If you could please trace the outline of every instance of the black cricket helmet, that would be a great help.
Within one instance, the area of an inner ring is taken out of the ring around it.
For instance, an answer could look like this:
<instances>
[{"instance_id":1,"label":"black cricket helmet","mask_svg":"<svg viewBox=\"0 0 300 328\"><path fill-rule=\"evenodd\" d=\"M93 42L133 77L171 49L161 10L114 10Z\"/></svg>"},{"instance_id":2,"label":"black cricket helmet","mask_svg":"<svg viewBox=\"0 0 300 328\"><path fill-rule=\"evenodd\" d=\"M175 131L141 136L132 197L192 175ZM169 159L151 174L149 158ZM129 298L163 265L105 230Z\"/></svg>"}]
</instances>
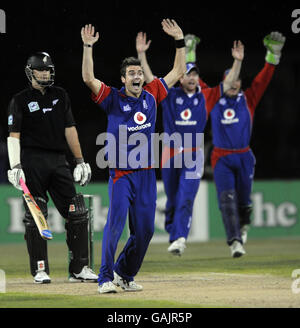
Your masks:
<instances>
[{"instance_id":1,"label":"black cricket helmet","mask_svg":"<svg viewBox=\"0 0 300 328\"><path fill-rule=\"evenodd\" d=\"M48 87L54 84L55 70L54 65L51 58L49 54L45 52L37 52L29 57L26 64L25 71L26 75L30 82L31 84L33 79L40 85L44 87ZM42 71L47 70L51 71L50 72L50 76L48 80L39 80L34 76L33 71L34 70Z\"/></svg>"}]
</instances>

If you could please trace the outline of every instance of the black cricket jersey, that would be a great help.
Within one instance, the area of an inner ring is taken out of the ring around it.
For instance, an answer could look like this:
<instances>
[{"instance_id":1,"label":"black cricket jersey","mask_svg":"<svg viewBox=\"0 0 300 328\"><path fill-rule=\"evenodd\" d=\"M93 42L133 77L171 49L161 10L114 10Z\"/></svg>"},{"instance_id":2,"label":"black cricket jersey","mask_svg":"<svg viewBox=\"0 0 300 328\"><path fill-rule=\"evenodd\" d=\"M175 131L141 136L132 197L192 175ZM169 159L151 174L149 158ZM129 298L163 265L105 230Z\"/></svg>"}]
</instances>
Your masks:
<instances>
[{"instance_id":1,"label":"black cricket jersey","mask_svg":"<svg viewBox=\"0 0 300 328\"><path fill-rule=\"evenodd\" d=\"M67 143L65 137L65 128L75 126L75 122L72 113L70 100L68 94L63 88L52 86L47 88L44 96L40 91L30 87L13 96L8 108L8 128L9 132L21 132L20 140L22 149L28 148L41 149L62 152L66 150Z\"/></svg>"}]
</instances>

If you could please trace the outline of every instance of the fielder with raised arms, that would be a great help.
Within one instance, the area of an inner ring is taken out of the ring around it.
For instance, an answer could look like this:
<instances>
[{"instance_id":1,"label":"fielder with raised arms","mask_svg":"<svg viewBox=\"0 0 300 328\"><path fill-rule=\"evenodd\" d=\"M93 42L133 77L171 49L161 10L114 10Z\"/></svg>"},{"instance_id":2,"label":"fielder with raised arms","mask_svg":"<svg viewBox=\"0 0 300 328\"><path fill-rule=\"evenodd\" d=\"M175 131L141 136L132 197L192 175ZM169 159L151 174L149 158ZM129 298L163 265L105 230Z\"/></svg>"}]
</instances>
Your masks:
<instances>
[{"instance_id":1,"label":"fielder with raised arms","mask_svg":"<svg viewBox=\"0 0 300 328\"><path fill-rule=\"evenodd\" d=\"M174 255L182 255L185 249L192 221L193 207L195 198L200 184L200 180L203 173L203 165L204 157L203 150L197 142L197 135L203 133L209 115L211 111L220 97L222 91L220 86L202 89L199 86L199 71L195 63L187 63L185 75L180 79L180 86L171 88L167 97L161 104L163 111L163 120L164 132L170 135L180 135L181 140L185 140L186 135L191 134L191 139L189 144L171 146L164 141L162 160L162 177L167 198L165 213L165 228L169 235L170 246L167 251ZM233 64L231 72L225 79L223 89L229 90L240 74L240 69L244 54L244 48L242 42L235 41L232 48ZM150 41L146 42L146 35L141 32L137 35L136 42L136 49L144 69L147 82L153 81L154 77L147 61L146 56L146 52L150 45ZM195 47L198 40L192 35L192 50L186 52L186 59L190 60L195 58ZM190 157L196 166L189 159L182 161L182 153L190 153Z\"/></svg>"},{"instance_id":2,"label":"fielder with raised arms","mask_svg":"<svg viewBox=\"0 0 300 328\"><path fill-rule=\"evenodd\" d=\"M235 82L231 89L226 91L223 87L221 97L211 113L211 122L214 148L211 157L211 164L214 171L214 178L216 186L219 206L221 212L227 238L227 243L230 247L232 257L239 257L245 254L245 250L243 246L247 240L247 232L250 226L250 217L252 209L252 202L250 198L254 176L255 160L253 153L249 146L252 131L253 121L255 110L269 83L274 73L276 65L280 63L281 51L285 42L285 38L280 32L273 32L264 38L264 44L267 49L264 67L254 79L250 87L244 91L241 90L241 79ZM227 69L225 76L229 73Z\"/></svg>"},{"instance_id":3,"label":"fielder with raised arms","mask_svg":"<svg viewBox=\"0 0 300 328\"><path fill-rule=\"evenodd\" d=\"M102 242L102 256L99 277L99 293L113 293L117 291L115 285L120 286L126 291L140 291L143 287L133 280L140 268L154 231L154 225L156 202L156 181L155 172L151 158L152 140L151 136L155 131L155 125L157 106L167 95L169 90L185 72L185 47L183 34L181 29L174 20L166 19L162 21L162 29L175 39L176 51L173 69L163 78L156 78L150 83L144 86L144 72L138 59L131 57L125 59L121 66L121 79L124 87L119 90L109 86L94 77L92 50L94 43L98 41L99 36L91 25L87 25L80 30L83 42L83 59L82 72L83 80L92 92L92 99L104 110L108 117L108 124L107 131L116 137L116 149L108 149L109 152L120 148L118 144L122 143L125 155L125 163L121 163L120 157L124 157L118 154L115 168L110 168L109 187L109 209ZM149 156L146 156L147 160L139 165L133 165L128 158L131 150L134 146L128 145L128 139L119 140L119 127L124 125L129 137L137 133L135 128L139 127L138 133L145 141L144 147ZM124 248L115 263L114 258L118 243L125 224L128 211L130 236Z\"/></svg>"}]
</instances>

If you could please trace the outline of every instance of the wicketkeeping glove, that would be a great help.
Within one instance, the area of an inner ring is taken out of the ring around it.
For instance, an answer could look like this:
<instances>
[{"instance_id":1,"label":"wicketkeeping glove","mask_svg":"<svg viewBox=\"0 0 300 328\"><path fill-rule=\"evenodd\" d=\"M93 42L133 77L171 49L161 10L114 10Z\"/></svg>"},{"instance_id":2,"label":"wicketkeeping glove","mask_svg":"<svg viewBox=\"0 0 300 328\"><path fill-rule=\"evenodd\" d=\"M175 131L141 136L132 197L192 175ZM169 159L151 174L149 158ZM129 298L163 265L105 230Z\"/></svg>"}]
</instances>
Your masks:
<instances>
[{"instance_id":1,"label":"wicketkeeping glove","mask_svg":"<svg viewBox=\"0 0 300 328\"><path fill-rule=\"evenodd\" d=\"M279 65L281 55L281 51L284 45L286 39L281 33L277 32L271 32L270 34L265 37L263 41L264 45L267 49L267 53L265 59L268 63L275 65Z\"/></svg>"},{"instance_id":2,"label":"wicketkeeping glove","mask_svg":"<svg viewBox=\"0 0 300 328\"><path fill-rule=\"evenodd\" d=\"M186 59L186 63L191 62L195 63L196 61L196 47L200 42L200 38L192 34L187 34L185 37L185 45Z\"/></svg>"},{"instance_id":3,"label":"wicketkeeping glove","mask_svg":"<svg viewBox=\"0 0 300 328\"><path fill-rule=\"evenodd\" d=\"M89 164L84 162L84 160L82 159L76 159L77 164L75 168L73 173L74 181L77 182L82 186L84 186L88 184L91 178L91 169Z\"/></svg>"},{"instance_id":4,"label":"wicketkeeping glove","mask_svg":"<svg viewBox=\"0 0 300 328\"><path fill-rule=\"evenodd\" d=\"M19 183L20 178L22 178L24 181L25 183L25 176L23 171L21 167L22 166L18 166L12 169L13 170L8 170L8 179L11 184L16 188L20 190L22 190L22 189Z\"/></svg>"}]
</instances>

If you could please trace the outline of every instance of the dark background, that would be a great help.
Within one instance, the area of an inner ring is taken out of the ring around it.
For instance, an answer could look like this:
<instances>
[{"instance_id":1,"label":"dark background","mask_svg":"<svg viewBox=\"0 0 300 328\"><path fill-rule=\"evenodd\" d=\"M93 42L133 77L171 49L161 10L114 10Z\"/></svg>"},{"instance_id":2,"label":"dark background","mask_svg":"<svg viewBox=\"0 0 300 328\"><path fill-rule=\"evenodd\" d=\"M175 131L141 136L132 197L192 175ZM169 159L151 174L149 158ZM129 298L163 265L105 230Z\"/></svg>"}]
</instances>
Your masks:
<instances>
[{"instance_id":1,"label":"dark background","mask_svg":"<svg viewBox=\"0 0 300 328\"><path fill-rule=\"evenodd\" d=\"M123 58L136 55L135 46L135 39L137 32L144 31L152 42L148 55L148 61L155 75L164 77L172 67L175 52L174 41L162 31L161 22L163 18L174 18L185 34L192 33L200 37L201 41L197 48L197 63L200 69L202 78L211 86L218 84L222 78L224 70L232 65L231 48L233 40L241 39L245 46L245 57L242 69L243 88L248 87L255 76L263 66L266 52L262 42L263 38L272 31L281 31L287 38L280 65L276 69L274 76L256 111L251 146L257 159L256 172L256 179L293 179L300 178L300 153L299 149L300 131L300 103L299 99L300 87L300 34L294 34L291 29L292 22L296 19L291 16L294 9L300 6L290 4L282 4L267 6L253 3L242 6L242 2L221 7L215 2L210 6L202 7L198 1L181 2L161 1L157 2L111 1L106 4L102 1L39 1L8 3L1 1L0 8L6 11L7 28L5 34L0 34L1 55L0 134L3 161L7 164L7 157L5 147L7 134L7 106L12 96L24 88L27 83L24 68L28 56L34 51L47 51L54 62L56 70L56 84L66 89L70 96L85 160L90 163L93 173L92 181L106 181L109 173L96 167L96 154L102 146L96 146L96 136L106 130L106 115L89 99L90 93L81 78L82 45L80 30L83 25L92 23L100 34L100 40L94 47L95 76L109 85L121 87L119 68ZM211 147L210 121L206 129L205 138L207 150L205 178L210 179L209 154ZM159 109L156 131L162 132L162 117ZM2 165L0 171L6 176L6 168ZM157 170L158 179L161 173Z\"/></svg>"}]
</instances>

